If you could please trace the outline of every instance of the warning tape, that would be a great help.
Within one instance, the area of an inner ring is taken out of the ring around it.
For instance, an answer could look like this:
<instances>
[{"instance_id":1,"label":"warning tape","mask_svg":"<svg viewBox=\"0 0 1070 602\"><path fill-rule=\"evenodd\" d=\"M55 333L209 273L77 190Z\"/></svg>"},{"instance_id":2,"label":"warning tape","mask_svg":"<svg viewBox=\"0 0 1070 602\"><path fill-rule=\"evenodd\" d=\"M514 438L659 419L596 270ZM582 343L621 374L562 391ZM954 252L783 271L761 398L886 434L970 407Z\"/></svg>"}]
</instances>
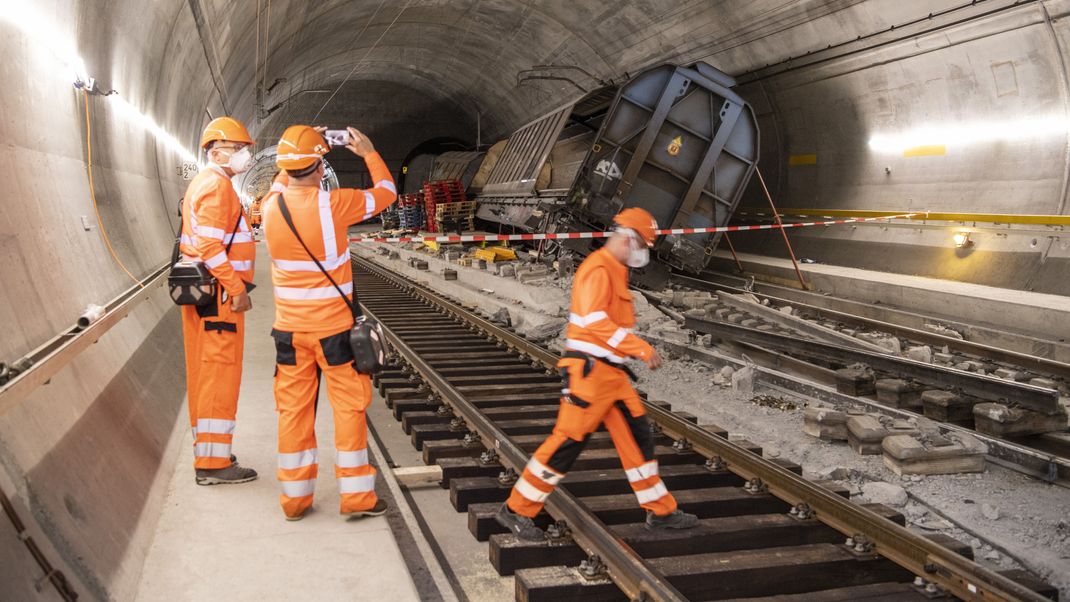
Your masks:
<instances>
[{"instance_id":1,"label":"warning tape","mask_svg":"<svg viewBox=\"0 0 1070 602\"><path fill-rule=\"evenodd\" d=\"M613 234L614 231L568 232L546 233L512 234L414 236L383 237L363 236L350 237L349 242L407 243L412 242L483 242L506 241L527 241L606 238ZM918 215L916 212L906 214L876 217L776 224L715 227L661 229L656 232L657 235L670 235L739 232L744 231L835 225L864 222L883 221L894 219L905 219Z\"/></svg>"}]
</instances>

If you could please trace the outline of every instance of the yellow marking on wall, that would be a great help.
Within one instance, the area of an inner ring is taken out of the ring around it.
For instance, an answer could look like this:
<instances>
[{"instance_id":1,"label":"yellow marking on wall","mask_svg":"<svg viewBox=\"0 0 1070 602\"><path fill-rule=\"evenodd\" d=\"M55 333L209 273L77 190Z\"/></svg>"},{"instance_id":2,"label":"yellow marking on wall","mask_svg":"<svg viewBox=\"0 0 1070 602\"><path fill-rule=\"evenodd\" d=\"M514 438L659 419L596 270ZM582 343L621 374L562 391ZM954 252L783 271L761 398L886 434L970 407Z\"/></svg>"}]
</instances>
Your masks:
<instances>
[{"instance_id":1,"label":"yellow marking on wall","mask_svg":"<svg viewBox=\"0 0 1070 602\"><path fill-rule=\"evenodd\" d=\"M817 165L817 154L802 154L800 155L793 155L789 156L788 163L789 166L811 165Z\"/></svg>"},{"instance_id":2,"label":"yellow marking on wall","mask_svg":"<svg viewBox=\"0 0 1070 602\"><path fill-rule=\"evenodd\" d=\"M902 152L903 157L930 156L939 156L946 155L946 146L942 145L927 145L923 146L919 146L906 149Z\"/></svg>"}]
</instances>

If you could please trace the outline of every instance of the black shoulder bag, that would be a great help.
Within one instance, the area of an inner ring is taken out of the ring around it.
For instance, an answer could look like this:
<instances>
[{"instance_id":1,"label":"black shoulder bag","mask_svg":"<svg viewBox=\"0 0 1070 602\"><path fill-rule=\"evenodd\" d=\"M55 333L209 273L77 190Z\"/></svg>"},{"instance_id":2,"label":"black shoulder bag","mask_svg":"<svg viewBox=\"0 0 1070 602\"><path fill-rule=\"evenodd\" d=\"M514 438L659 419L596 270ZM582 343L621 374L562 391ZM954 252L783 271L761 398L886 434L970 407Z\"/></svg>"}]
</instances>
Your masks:
<instances>
[{"instance_id":1,"label":"black shoulder bag","mask_svg":"<svg viewBox=\"0 0 1070 602\"><path fill-rule=\"evenodd\" d=\"M352 293L353 301L348 300L346 295L317 258L309 249L297 231L282 193L278 193L278 203L281 214L297 240L315 264L335 288L352 313L354 324L350 331L349 342L352 349L355 367L359 373L371 375L379 372L386 365L387 343L381 327L377 322L364 316L361 312L355 286Z\"/></svg>"},{"instance_id":2,"label":"black shoulder bag","mask_svg":"<svg viewBox=\"0 0 1070 602\"><path fill-rule=\"evenodd\" d=\"M180 222L171 260L171 267L168 277L169 294L176 305L208 306L215 303L218 290L218 282L203 261L194 261L180 260L180 248L183 220L180 215ZM228 256L241 223L242 214L239 210L239 217L225 250Z\"/></svg>"}]
</instances>

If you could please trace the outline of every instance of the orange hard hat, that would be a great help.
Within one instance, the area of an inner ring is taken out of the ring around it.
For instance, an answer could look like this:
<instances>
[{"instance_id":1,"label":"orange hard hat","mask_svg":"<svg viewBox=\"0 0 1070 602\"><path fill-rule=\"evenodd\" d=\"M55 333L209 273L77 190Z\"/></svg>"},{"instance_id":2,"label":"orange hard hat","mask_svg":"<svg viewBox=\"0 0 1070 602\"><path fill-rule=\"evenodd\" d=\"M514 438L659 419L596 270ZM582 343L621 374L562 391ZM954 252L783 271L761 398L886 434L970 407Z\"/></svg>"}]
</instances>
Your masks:
<instances>
[{"instance_id":1,"label":"orange hard hat","mask_svg":"<svg viewBox=\"0 0 1070 602\"><path fill-rule=\"evenodd\" d=\"M329 151L329 147L323 137L311 127L306 125L294 125L285 130L279 142L277 149L276 164L279 168L293 171L306 169L316 163Z\"/></svg>"},{"instance_id":2,"label":"orange hard hat","mask_svg":"<svg viewBox=\"0 0 1070 602\"><path fill-rule=\"evenodd\" d=\"M206 127L203 132L200 143L200 148L205 148L210 142L217 141L226 141L237 142L247 144L254 144L253 140L249 134L245 126L239 121L231 117L225 116L213 119Z\"/></svg>"},{"instance_id":3,"label":"orange hard hat","mask_svg":"<svg viewBox=\"0 0 1070 602\"><path fill-rule=\"evenodd\" d=\"M643 209L638 207L633 207L625 209L615 216L614 222L618 227L632 230L637 233L648 246L653 246L656 236L658 225L655 219L650 213Z\"/></svg>"}]
</instances>

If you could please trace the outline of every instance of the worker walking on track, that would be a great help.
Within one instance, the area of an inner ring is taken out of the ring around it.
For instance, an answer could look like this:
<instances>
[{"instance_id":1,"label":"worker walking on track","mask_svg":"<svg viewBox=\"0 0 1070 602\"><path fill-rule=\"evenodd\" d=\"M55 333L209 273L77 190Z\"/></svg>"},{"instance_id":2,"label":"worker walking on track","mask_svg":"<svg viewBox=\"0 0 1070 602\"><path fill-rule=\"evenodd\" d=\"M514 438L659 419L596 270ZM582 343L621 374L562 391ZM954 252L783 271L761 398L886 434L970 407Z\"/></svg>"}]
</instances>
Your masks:
<instances>
[{"instance_id":1,"label":"worker walking on track","mask_svg":"<svg viewBox=\"0 0 1070 602\"><path fill-rule=\"evenodd\" d=\"M253 141L243 124L229 116L211 120L202 135L201 143L209 163L190 183L182 204L182 226L180 250L186 260L203 262L217 281L219 290L215 302L205 306L182 305L190 425L194 436L194 462L196 483L200 485L248 482L258 477L254 470L239 466L231 452L242 368L244 340L244 312L252 308L248 293L252 288L255 253L255 244L238 196L231 183L231 177L247 170L252 164L251 148Z\"/></svg>"},{"instance_id":2,"label":"worker walking on track","mask_svg":"<svg viewBox=\"0 0 1070 602\"><path fill-rule=\"evenodd\" d=\"M338 189L327 192L320 187L325 167L322 157L330 149L318 131L308 126L292 126L285 131L278 145L277 165L286 171L285 190L270 193L263 206L263 228L272 266L276 316L272 333L278 354L274 389L278 416L278 476L282 490L280 501L287 520L300 520L311 506L318 469L317 444L314 429L320 374L324 374L334 418L336 455L335 470L341 496L340 513L349 516L371 516L384 514L388 505L374 494L375 469L369 464L365 410L372 400L369 375L357 373L349 333L354 324L353 278L348 247L348 227L376 215L396 200L396 189L387 167L366 136L350 127L348 149L363 158L375 183L371 190Z\"/></svg>"},{"instance_id":3,"label":"worker walking on track","mask_svg":"<svg viewBox=\"0 0 1070 602\"><path fill-rule=\"evenodd\" d=\"M570 319L567 329L566 351L557 364L563 380L561 404L553 433L535 452L497 515L497 521L523 540L541 540L546 535L532 520L585 447L591 433L604 423L615 445L627 477L641 507L647 510L646 527L652 529L685 529L698 525L697 517L678 510L676 502L659 477L652 432L642 402L630 382L631 372L624 362L629 358L642 359L652 370L661 366L661 358L655 349L630 331L636 321L628 281L628 267L642 267L649 262L649 250L656 237L657 223L643 208L628 208L615 217L616 230L601 249L591 254L579 267L574 278Z\"/></svg>"}]
</instances>

